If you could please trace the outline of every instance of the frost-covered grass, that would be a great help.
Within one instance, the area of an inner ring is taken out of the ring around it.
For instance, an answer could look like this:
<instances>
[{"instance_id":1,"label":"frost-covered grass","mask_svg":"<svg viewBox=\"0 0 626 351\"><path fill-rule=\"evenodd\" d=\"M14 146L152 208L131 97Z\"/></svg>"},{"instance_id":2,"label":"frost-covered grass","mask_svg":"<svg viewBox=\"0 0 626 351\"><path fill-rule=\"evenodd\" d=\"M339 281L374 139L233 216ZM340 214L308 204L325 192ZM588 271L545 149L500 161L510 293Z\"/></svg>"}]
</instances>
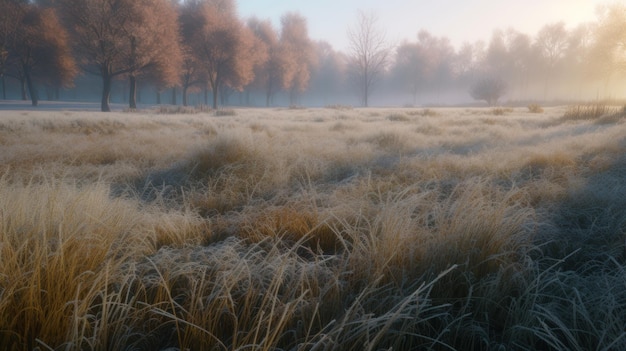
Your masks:
<instances>
[{"instance_id":1,"label":"frost-covered grass","mask_svg":"<svg viewBox=\"0 0 626 351\"><path fill-rule=\"evenodd\" d=\"M492 350L617 350L626 348L626 124L622 115L585 119L568 117L569 107L552 107L539 114L520 107L498 115L490 109L439 108L435 109L237 109L225 116L209 112L167 114L163 111L107 114L75 111L0 111L0 348L10 350L52 349L119 350L133 349L248 350L377 350L381 349Z\"/></svg>"}]
</instances>

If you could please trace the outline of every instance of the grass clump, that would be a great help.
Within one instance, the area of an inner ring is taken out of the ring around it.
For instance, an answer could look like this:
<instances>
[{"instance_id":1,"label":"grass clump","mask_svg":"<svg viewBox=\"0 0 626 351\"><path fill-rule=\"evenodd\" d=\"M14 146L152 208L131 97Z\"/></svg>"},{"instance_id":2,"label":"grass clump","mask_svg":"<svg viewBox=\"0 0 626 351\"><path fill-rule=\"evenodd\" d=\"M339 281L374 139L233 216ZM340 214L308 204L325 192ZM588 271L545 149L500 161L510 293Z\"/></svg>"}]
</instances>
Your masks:
<instances>
[{"instance_id":1,"label":"grass clump","mask_svg":"<svg viewBox=\"0 0 626 351\"><path fill-rule=\"evenodd\" d=\"M620 111L616 108L605 104L597 103L599 104L577 105L568 107L568 108L562 117L563 120L577 121L578 120L593 120L598 119L605 116L618 114Z\"/></svg>"},{"instance_id":2,"label":"grass clump","mask_svg":"<svg viewBox=\"0 0 626 351\"><path fill-rule=\"evenodd\" d=\"M511 108L500 107L496 107L491 109L490 113L497 116L504 115L508 113L512 113L514 110Z\"/></svg>"},{"instance_id":3,"label":"grass clump","mask_svg":"<svg viewBox=\"0 0 626 351\"><path fill-rule=\"evenodd\" d=\"M427 108L423 108L425 109L417 110L411 110L406 113L411 116L416 116L431 117L438 116L440 113L433 109Z\"/></svg>"},{"instance_id":4,"label":"grass clump","mask_svg":"<svg viewBox=\"0 0 626 351\"><path fill-rule=\"evenodd\" d=\"M329 104L331 105L327 105L324 107L328 109L339 110L352 110L353 108L354 107L350 105L336 104Z\"/></svg>"},{"instance_id":5,"label":"grass clump","mask_svg":"<svg viewBox=\"0 0 626 351\"><path fill-rule=\"evenodd\" d=\"M406 114L400 113L393 113L388 116L387 115L387 119L390 121L399 122L406 122L410 121L410 119Z\"/></svg>"}]
</instances>

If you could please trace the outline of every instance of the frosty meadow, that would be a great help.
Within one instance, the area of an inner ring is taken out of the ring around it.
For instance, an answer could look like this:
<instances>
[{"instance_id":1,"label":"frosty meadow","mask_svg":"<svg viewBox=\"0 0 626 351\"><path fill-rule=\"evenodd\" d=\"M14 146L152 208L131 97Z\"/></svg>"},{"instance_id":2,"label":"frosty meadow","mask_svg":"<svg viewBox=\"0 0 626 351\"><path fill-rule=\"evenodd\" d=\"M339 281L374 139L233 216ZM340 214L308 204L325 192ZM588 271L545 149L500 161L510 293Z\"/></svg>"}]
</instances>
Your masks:
<instances>
[{"instance_id":1,"label":"frosty meadow","mask_svg":"<svg viewBox=\"0 0 626 351\"><path fill-rule=\"evenodd\" d=\"M196 113L191 109L161 110L106 113L79 111L0 111L0 348L7 350L378 350L382 349L485 350L617 350L626 348L626 244L626 122L625 110L617 106L548 107L535 114L527 108L388 108L353 109L338 107L313 109L238 109Z\"/></svg>"}]
</instances>

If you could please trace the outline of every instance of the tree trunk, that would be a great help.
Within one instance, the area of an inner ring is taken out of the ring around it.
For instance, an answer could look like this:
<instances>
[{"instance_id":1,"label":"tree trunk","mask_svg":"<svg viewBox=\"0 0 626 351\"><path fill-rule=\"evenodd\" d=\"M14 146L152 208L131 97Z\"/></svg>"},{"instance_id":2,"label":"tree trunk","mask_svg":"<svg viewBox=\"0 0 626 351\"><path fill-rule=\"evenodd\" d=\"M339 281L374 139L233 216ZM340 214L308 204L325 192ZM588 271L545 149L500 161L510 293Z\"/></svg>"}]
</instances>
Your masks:
<instances>
[{"instance_id":1,"label":"tree trunk","mask_svg":"<svg viewBox=\"0 0 626 351\"><path fill-rule=\"evenodd\" d=\"M364 91L363 101L364 107L368 107L369 89L369 76L368 71L366 66L364 74L364 87L363 85L364 90L363 93Z\"/></svg>"},{"instance_id":2,"label":"tree trunk","mask_svg":"<svg viewBox=\"0 0 626 351\"><path fill-rule=\"evenodd\" d=\"M136 97L136 89L137 85L136 78L134 75L130 75L129 78L130 83L129 90L129 108L131 109L135 109L137 108Z\"/></svg>"},{"instance_id":3,"label":"tree trunk","mask_svg":"<svg viewBox=\"0 0 626 351\"><path fill-rule=\"evenodd\" d=\"M102 78L103 78L103 86L101 104L101 111L104 112L110 112L111 110L109 104L110 95L111 91L111 87L112 77L111 78L108 74L104 74Z\"/></svg>"},{"instance_id":4,"label":"tree trunk","mask_svg":"<svg viewBox=\"0 0 626 351\"><path fill-rule=\"evenodd\" d=\"M188 85L187 87L186 85L182 87L182 100L183 106L188 106L188 102L187 95Z\"/></svg>"},{"instance_id":5,"label":"tree trunk","mask_svg":"<svg viewBox=\"0 0 626 351\"><path fill-rule=\"evenodd\" d=\"M26 79L23 77L20 78L20 84L21 98L24 102L25 101L29 98L27 98Z\"/></svg>"},{"instance_id":6,"label":"tree trunk","mask_svg":"<svg viewBox=\"0 0 626 351\"><path fill-rule=\"evenodd\" d=\"M0 79L1 79L1 83L3 94L2 93L3 100L6 100L6 89L5 78L3 74Z\"/></svg>"},{"instance_id":7,"label":"tree trunk","mask_svg":"<svg viewBox=\"0 0 626 351\"><path fill-rule=\"evenodd\" d=\"M363 96L364 102L364 107L368 107L368 97L369 95L368 88L369 87L365 86L364 97Z\"/></svg>"},{"instance_id":8,"label":"tree trunk","mask_svg":"<svg viewBox=\"0 0 626 351\"><path fill-rule=\"evenodd\" d=\"M296 106L297 102L296 94L295 89L296 88L291 88L289 94L290 106Z\"/></svg>"},{"instance_id":9,"label":"tree trunk","mask_svg":"<svg viewBox=\"0 0 626 351\"><path fill-rule=\"evenodd\" d=\"M173 87L172 90L172 105L177 105L177 104L176 87Z\"/></svg>"},{"instance_id":10,"label":"tree trunk","mask_svg":"<svg viewBox=\"0 0 626 351\"><path fill-rule=\"evenodd\" d=\"M161 105L161 93L158 89L156 92L156 101L157 105Z\"/></svg>"},{"instance_id":11,"label":"tree trunk","mask_svg":"<svg viewBox=\"0 0 626 351\"><path fill-rule=\"evenodd\" d=\"M38 95L33 82L29 69L25 69L25 71L24 71L27 84L29 93L31 98L32 106L37 106L38 104Z\"/></svg>"},{"instance_id":12,"label":"tree trunk","mask_svg":"<svg viewBox=\"0 0 626 351\"><path fill-rule=\"evenodd\" d=\"M217 82L213 83L212 84L212 93L213 103L212 107L216 110L218 106L218 92L219 86Z\"/></svg>"}]
</instances>

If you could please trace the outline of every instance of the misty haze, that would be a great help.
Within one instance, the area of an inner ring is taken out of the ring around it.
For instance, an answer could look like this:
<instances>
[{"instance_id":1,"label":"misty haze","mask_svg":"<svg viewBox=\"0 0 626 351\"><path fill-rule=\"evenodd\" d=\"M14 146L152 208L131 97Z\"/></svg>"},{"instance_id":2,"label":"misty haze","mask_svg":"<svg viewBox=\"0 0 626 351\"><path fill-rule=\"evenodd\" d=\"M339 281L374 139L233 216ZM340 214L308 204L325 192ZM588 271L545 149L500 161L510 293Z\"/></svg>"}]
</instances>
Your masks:
<instances>
[{"instance_id":1,"label":"misty haze","mask_svg":"<svg viewBox=\"0 0 626 351\"><path fill-rule=\"evenodd\" d=\"M492 27L490 36L467 39L454 45L445 32L432 32L415 20L413 33L402 33L404 40L388 32L386 24L374 10L352 8L342 13L344 24L329 24L343 40L310 36L306 14L291 10L268 19L253 16L244 18L239 15L237 3L223 0L207 7L204 1L169 2L163 5L99 1L109 6L97 6L98 1L38 1L34 4L15 0L4 0L0 19L2 100L30 100L34 106L41 100L81 101L100 102L103 110L109 110L108 102L136 107L160 104L194 106L322 106L335 105L358 106L439 106L477 104L523 105L533 101L554 104L576 101L618 100L624 97L624 7L617 4L598 4L586 22L572 23L566 16L580 3L571 1L562 11L564 18L537 25L536 32L523 32L512 26ZM499 86L496 99L475 94L478 86L487 82ZM241 7L250 12L256 5L264 9L290 7L284 4L261 6L242 1ZM485 11L483 27L507 14ZM367 30L378 43L359 43L358 39ZM408 5L419 14L437 5ZM466 31L471 35L476 24L467 19ZM442 21L459 13L438 13ZM346 45L333 48L329 39ZM542 6L530 2L528 8ZM527 18L535 21L539 14ZM363 57L365 51L372 57Z\"/></svg>"},{"instance_id":2,"label":"misty haze","mask_svg":"<svg viewBox=\"0 0 626 351\"><path fill-rule=\"evenodd\" d=\"M0 350L242 350L626 350L626 4L589 0L466 0L416 1L320 0L316 2L238 0L0 0Z\"/></svg>"}]
</instances>

